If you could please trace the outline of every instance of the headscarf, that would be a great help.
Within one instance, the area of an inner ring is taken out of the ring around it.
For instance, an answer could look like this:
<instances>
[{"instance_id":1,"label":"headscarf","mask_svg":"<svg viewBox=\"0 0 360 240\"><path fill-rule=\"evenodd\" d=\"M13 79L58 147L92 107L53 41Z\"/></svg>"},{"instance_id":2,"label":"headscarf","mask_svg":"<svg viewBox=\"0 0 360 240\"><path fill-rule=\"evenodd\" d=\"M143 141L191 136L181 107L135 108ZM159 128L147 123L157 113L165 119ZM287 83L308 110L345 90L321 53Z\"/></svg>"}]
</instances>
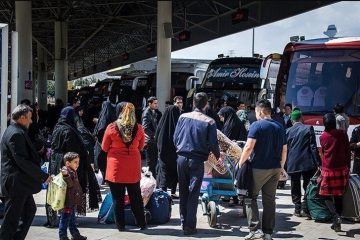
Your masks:
<instances>
[{"instance_id":1,"label":"headscarf","mask_svg":"<svg viewBox=\"0 0 360 240\"><path fill-rule=\"evenodd\" d=\"M116 125L118 128L122 139L127 146L128 147L130 146L135 136L137 128L136 127L136 123L135 108L133 104L131 103L126 102L123 107L118 119L115 121Z\"/></svg>"},{"instance_id":2,"label":"headscarf","mask_svg":"<svg viewBox=\"0 0 360 240\"><path fill-rule=\"evenodd\" d=\"M66 123L72 127L76 129L75 116L75 111L73 107L72 106L68 106L68 107L63 108L60 113L60 117L59 121L62 121Z\"/></svg>"},{"instance_id":3,"label":"headscarf","mask_svg":"<svg viewBox=\"0 0 360 240\"><path fill-rule=\"evenodd\" d=\"M246 140L246 130L244 125L240 120L236 114L235 110L231 107L227 106L220 109L218 113L219 116L223 116L224 118L224 124L222 130L223 133L231 140Z\"/></svg>"},{"instance_id":4,"label":"headscarf","mask_svg":"<svg viewBox=\"0 0 360 240\"><path fill-rule=\"evenodd\" d=\"M175 130L176 125L178 121L180 115L180 111L178 107L176 106L170 106L166 108L166 109L160 120L156 130L155 136L156 142L157 140L158 151L159 151L161 155L163 151L166 152L169 145L174 145L173 142L173 137Z\"/></svg>"},{"instance_id":5,"label":"headscarf","mask_svg":"<svg viewBox=\"0 0 360 240\"><path fill-rule=\"evenodd\" d=\"M82 119L79 114L79 113L82 109L84 112L84 107L80 106L78 107L76 107L75 110L75 121L76 125L78 128L82 127L86 127L85 126Z\"/></svg>"}]
</instances>

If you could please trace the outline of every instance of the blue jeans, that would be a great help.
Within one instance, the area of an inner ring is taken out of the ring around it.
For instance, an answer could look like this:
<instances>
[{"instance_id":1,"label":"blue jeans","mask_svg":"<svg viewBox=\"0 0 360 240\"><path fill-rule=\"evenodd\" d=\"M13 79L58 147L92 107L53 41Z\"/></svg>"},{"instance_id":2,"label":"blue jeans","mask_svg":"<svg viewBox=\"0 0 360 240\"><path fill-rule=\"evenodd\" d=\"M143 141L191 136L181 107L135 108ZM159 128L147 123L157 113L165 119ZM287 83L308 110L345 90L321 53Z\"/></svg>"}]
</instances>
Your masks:
<instances>
[{"instance_id":1,"label":"blue jeans","mask_svg":"<svg viewBox=\"0 0 360 240\"><path fill-rule=\"evenodd\" d=\"M80 235L79 231L76 226L75 221L75 212L74 207L70 207L72 208L64 208L61 213L59 227L59 235L60 239L63 238L67 237L67 228L69 227L70 232L72 236L75 236Z\"/></svg>"}]
</instances>

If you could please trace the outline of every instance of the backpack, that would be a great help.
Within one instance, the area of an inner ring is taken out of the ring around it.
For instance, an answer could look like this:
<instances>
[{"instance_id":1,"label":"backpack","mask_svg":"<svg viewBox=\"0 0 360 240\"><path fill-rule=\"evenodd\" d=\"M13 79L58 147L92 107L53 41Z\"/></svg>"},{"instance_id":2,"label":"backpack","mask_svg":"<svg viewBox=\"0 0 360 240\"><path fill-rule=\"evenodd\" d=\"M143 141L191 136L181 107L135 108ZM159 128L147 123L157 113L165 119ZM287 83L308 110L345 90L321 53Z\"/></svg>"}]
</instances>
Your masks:
<instances>
[{"instance_id":1,"label":"backpack","mask_svg":"<svg viewBox=\"0 0 360 240\"><path fill-rule=\"evenodd\" d=\"M318 171L310 180L310 181L305 193L305 200L308 210L310 214L311 218L317 222L327 222L331 221L332 217L332 216L328 208L325 203L325 201L319 194L320 187L317 181L317 179L320 175L320 171Z\"/></svg>"},{"instance_id":2,"label":"backpack","mask_svg":"<svg viewBox=\"0 0 360 240\"><path fill-rule=\"evenodd\" d=\"M156 189L152 194L150 198L150 200L146 207L150 211L151 217L150 224L164 224L170 221L171 216L172 204L172 200L168 193L160 189Z\"/></svg>"}]
</instances>

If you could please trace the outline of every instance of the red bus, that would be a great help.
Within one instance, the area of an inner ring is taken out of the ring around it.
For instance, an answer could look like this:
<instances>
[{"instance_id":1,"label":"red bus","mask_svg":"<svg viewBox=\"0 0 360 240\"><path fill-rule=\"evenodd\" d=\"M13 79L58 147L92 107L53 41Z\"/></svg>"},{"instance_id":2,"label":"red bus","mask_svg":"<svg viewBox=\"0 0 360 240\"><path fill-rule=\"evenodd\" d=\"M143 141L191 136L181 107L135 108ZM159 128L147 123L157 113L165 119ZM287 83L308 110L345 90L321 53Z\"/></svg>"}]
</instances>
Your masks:
<instances>
[{"instance_id":1,"label":"red bus","mask_svg":"<svg viewBox=\"0 0 360 240\"><path fill-rule=\"evenodd\" d=\"M301 41L288 43L285 47L277 79L274 104L282 110L286 103L290 103L295 107L300 108L304 116L305 124L313 125L318 139L324 129L322 119L324 114L333 112L333 108L336 103L344 104L345 112L350 118L350 126L347 133L350 137L354 128L360 124L360 37L347 37L345 38L327 38Z\"/></svg>"}]
</instances>

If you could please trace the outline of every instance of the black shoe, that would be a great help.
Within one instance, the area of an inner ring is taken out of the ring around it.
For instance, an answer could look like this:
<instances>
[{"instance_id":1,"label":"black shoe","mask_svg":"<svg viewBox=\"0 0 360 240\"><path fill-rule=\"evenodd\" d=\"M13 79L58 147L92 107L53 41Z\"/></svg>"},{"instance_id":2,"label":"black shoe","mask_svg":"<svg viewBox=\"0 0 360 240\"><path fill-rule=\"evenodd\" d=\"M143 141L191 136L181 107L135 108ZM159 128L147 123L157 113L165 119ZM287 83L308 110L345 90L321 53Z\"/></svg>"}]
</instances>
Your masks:
<instances>
[{"instance_id":1,"label":"black shoe","mask_svg":"<svg viewBox=\"0 0 360 240\"><path fill-rule=\"evenodd\" d=\"M174 200L175 199L179 199L179 196L175 193L173 194L171 194L171 198Z\"/></svg>"},{"instance_id":2,"label":"black shoe","mask_svg":"<svg viewBox=\"0 0 360 240\"><path fill-rule=\"evenodd\" d=\"M184 235L192 235L197 233L197 229L196 228L184 227L183 229Z\"/></svg>"},{"instance_id":3,"label":"black shoe","mask_svg":"<svg viewBox=\"0 0 360 240\"><path fill-rule=\"evenodd\" d=\"M147 230L147 227L146 226L142 226L141 228L140 226L140 230Z\"/></svg>"},{"instance_id":4,"label":"black shoe","mask_svg":"<svg viewBox=\"0 0 360 240\"><path fill-rule=\"evenodd\" d=\"M301 211L299 210L295 210L293 215L297 217L301 217Z\"/></svg>"},{"instance_id":5,"label":"black shoe","mask_svg":"<svg viewBox=\"0 0 360 240\"><path fill-rule=\"evenodd\" d=\"M336 232L341 232L341 219L340 217L335 217L337 218L334 218L332 226L331 224L331 229L332 229Z\"/></svg>"},{"instance_id":6,"label":"black shoe","mask_svg":"<svg viewBox=\"0 0 360 240\"><path fill-rule=\"evenodd\" d=\"M119 226L118 229L120 232L124 232L125 230L125 226Z\"/></svg>"},{"instance_id":7,"label":"black shoe","mask_svg":"<svg viewBox=\"0 0 360 240\"><path fill-rule=\"evenodd\" d=\"M48 222L47 222L43 224L44 227L49 228L56 228L59 226L57 225L52 225Z\"/></svg>"},{"instance_id":8,"label":"black shoe","mask_svg":"<svg viewBox=\"0 0 360 240\"><path fill-rule=\"evenodd\" d=\"M60 240L70 240L67 236L65 237L60 237Z\"/></svg>"},{"instance_id":9,"label":"black shoe","mask_svg":"<svg viewBox=\"0 0 360 240\"><path fill-rule=\"evenodd\" d=\"M303 210L302 209L300 213L301 217L311 218L310 213L307 211Z\"/></svg>"},{"instance_id":10,"label":"black shoe","mask_svg":"<svg viewBox=\"0 0 360 240\"><path fill-rule=\"evenodd\" d=\"M71 240L85 240L88 238L85 236L83 236L79 234L80 235L76 235L71 238Z\"/></svg>"}]
</instances>

